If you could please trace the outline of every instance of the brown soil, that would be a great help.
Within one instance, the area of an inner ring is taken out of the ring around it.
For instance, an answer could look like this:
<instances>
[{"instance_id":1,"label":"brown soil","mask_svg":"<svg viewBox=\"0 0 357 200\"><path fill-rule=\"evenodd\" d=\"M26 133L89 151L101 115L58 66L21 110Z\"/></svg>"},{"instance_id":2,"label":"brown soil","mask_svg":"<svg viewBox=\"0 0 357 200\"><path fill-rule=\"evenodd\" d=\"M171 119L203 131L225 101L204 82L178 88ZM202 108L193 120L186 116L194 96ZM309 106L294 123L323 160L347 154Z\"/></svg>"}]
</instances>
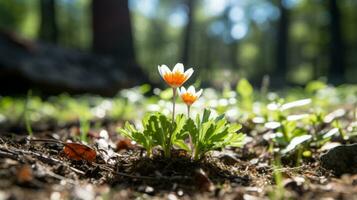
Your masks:
<instances>
[{"instance_id":1,"label":"brown soil","mask_svg":"<svg viewBox=\"0 0 357 200\"><path fill-rule=\"evenodd\" d=\"M269 199L317 199L357 199L357 175L345 175L337 177L320 167L317 151L313 153L314 157L304 160L302 165L298 167L292 166L291 158L287 157L282 159L283 165L278 170L284 179L277 187L274 179L273 156L267 150L269 145L259 138L249 143L243 149L227 149L223 152L217 151L198 161L192 161L185 151L179 150L173 152L172 158L168 159L163 158L158 148L153 158L147 158L144 151L138 147L132 147L118 151L110 144L121 139L114 131L112 127L108 126L107 130L109 138L101 138L99 131L93 131L90 135L91 146L96 150L97 156L94 162L70 160L63 152L63 147L62 143L44 142L30 142L25 135L3 134L0 138L0 199L135 199L139 197L145 199ZM67 127L58 130L36 133L35 138L63 141L74 138L77 133L76 127Z\"/></svg>"}]
</instances>

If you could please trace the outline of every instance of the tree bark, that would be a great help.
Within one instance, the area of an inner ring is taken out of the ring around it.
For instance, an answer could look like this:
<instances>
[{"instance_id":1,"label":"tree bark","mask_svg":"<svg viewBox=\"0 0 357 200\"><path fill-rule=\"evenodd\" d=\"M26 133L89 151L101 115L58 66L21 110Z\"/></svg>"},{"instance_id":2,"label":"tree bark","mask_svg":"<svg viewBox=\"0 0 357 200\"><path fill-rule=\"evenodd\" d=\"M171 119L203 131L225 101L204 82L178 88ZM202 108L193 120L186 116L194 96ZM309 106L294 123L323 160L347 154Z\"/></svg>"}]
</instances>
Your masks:
<instances>
[{"instance_id":1,"label":"tree bark","mask_svg":"<svg viewBox=\"0 0 357 200\"><path fill-rule=\"evenodd\" d=\"M276 49L276 66L272 76L273 83L272 81L273 88L277 86L280 87L284 85L282 84L286 84L286 78L288 70L288 52L289 36L288 32L290 23L289 10L283 6L283 0L279 0L278 2L278 6L280 13L280 17L278 25L278 30L276 40L277 44Z\"/></svg>"},{"instance_id":2,"label":"tree bark","mask_svg":"<svg viewBox=\"0 0 357 200\"><path fill-rule=\"evenodd\" d=\"M188 19L184 34L184 39L182 53L182 62L185 64L189 64L190 60L190 46L192 38L192 34L194 25L194 12L196 4L196 0L186 0L186 4L188 9Z\"/></svg>"},{"instance_id":3,"label":"tree bark","mask_svg":"<svg viewBox=\"0 0 357 200\"><path fill-rule=\"evenodd\" d=\"M344 78L345 73L344 52L344 46L342 37L341 18L341 14L339 9L337 0L329 0L329 6L328 4L330 15L330 51L330 64L328 74L328 81L334 84L340 84L344 82L345 80L345 76Z\"/></svg>"},{"instance_id":4,"label":"tree bark","mask_svg":"<svg viewBox=\"0 0 357 200\"><path fill-rule=\"evenodd\" d=\"M138 82L136 84L146 83L150 82L147 75L143 71L136 61L132 31L130 14L128 0L92 0L92 29L93 35L92 48L95 54L110 56L116 60L118 66Z\"/></svg>"},{"instance_id":5,"label":"tree bark","mask_svg":"<svg viewBox=\"0 0 357 200\"><path fill-rule=\"evenodd\" d=\"M41 20L39 34L41 40L53 43L57 43L58 37L58 29L56 19L56 9L55 0L41 0L40 3L40 14Z\"/></svg>"},{"instance_id":6,"label":"tree bark","mask_svg":"<svg viewBox=\"0 0 357 200\"><path fill-rule=\"evenodd\" d=\"M115 0L92 0L92 20L93 40L92 47L94 52L98 54L107 55L113 56L119 60L123 61L127 61L127 63L135 63L135 58L133 41L131 23L130 14L128 4L128 0L121 0L123 1Z\"/></svg>"}]
</instances>

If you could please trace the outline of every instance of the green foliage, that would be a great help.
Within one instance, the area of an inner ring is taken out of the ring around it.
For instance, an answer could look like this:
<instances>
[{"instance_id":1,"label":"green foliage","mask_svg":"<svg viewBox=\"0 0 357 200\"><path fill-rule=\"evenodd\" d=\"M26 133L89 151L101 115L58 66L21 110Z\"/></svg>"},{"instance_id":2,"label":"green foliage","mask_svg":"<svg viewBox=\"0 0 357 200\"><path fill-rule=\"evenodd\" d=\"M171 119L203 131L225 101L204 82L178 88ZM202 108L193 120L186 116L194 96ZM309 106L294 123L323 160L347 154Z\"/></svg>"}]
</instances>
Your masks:
<instances>
[{"instance_id":1,"label":"green foliage","mask_svg":"<svg viewBox=\"0 0 357 200\"><path fill-rule=\"evenodd\" d=\"M175 122L170 121L166 116L158 113L154 113L147 116L143 119L142 123L143 127L143 131L138 131L134 126L127 122L123 128L118 128L120 133L141 145L145 148L147 152L149 157L152 155L152 150L154 146L159 146L163 149L165 157L171 157L171 149L173 145L175 145L187 150L188 150L188 146L183 142L187 135L183 130L186 118L182 115L178 115L175 120Z\"/></svg>"},{"instance_id":2,"label":"green foliage","mask_svg":"<svg viewBox=\"0 0 357 200\"><path fill-rule=\"evenodd\" d=\"M164 151L165 158L166 157L170 157L172 145L176 144L177 145L181 147L184 147L184 149L187 149L184 144L185 134L182 129L185 123L185 117L182 115L178 115L173 123L164 115L160 114L156 114L149 117L147 128L146 129L147 133L145 134L151 135L155 145L161 146Z\"/></svg>"},{"instance_id":3,"label":"green foliage","mask_svg":"<svg viewBox=\"0 0 357 200\"><path fill-rule=\"evenodd\" d=\"M211 112L209 110L205 109L201 120L198 114L195 123L192 119L188 119L184 127L185 131L186 131L191 135L192 141L194 148L193 152L195 160L199 159L206 153L215 149L223 148L228 146L237 147L242 147L245 135L241 133L237 134L237 130L238 132L242 126L238 124L231 124L227 122L223 115L219 116L214 119L210 119Z\"/></svg>"},{"instance_id":4,"label":"green foliage","mask_svg":"<svg viewBox=\"0 0 357 200\"><path fill-rule=\"evenodd\" d=\"M238 82L236 89L239 94L244 98L247 98L252 96L253 92L253 88L250 83L249 83L247 79L243 78Z\"/></svg>"},{"instance_id":5,"label":"green foliage","mask_svg":"<svg viewBox=\"0 0 357 200\"><path fill-rule=\"evenodd\" d=\"M316 150L333 139L338 138L338 141L350 139L357 136L356 131L356 100L357 89L356 85L347 85L336 87L330 86L316 80L304 88L293 88L276 93L268 92L266 96L260 96L249 86L242 87L248 84L243 81L235 91L226 86L224 92L208 88L201 99L204 106L210 107L220 114L224 113L229 121L244 122L249 129L262 134L264 138L270 142L271 151L278 149L278 153L282 156L296 156L297 161L299 157L308 157ZM54 122L60 125L68 122L87 121L99 121L103 119L130 120L141 118L143 113L157 111L168 114L170 104L166 101L159 98L160 92L153 92L157 94L148 98L144 95L148 90L148 86L144 86L123 90L114 98L107 98L91 95L74 96L66 95L53 96L43 99L35 94L29 96L18 97L0 96L0 125L4 127L18 125L27 127L30 135L30 128L50 122ZM197 141L206 142L201 140L195 140L200 135L206 135L210 128L219 126L216 122L206 122L204 126L201 118L192 120L182 119L178 115L175 123L179 125L183 121L186 129L189 123L193 131L179 131L170 139L163 137L166 141L159 139L161 133L171 133L171 120L156 116L151 121L151 133L157 130L154 141L151 135L142 134L150 139L145 139L150 144L139 143L148 148L159 147L166 150L175 146L190 151L188 143L188 133L195 134L193 150L196 144L201 145ZM243 97L252 97L256 97L252 110L248 110L243 103ZM172 97L172 90L167 89L167 101ZM135 130L131 124L132 128L127 126L127 130ZM143 130L148 129L144 124ZM193 112L197 111L194 106ZM82 135L84 141L86 137ZM145 123L148 124L148 118Z\"/></svg>"},{"instance_id":6,"label":"green foliage","mask_svg":"<svg viewBox=\"0 0 357 200\"><path fill-rule=\"evenodd\" d=\"M87 143L88 143L88 139L87 136L90 130L90 121L82 119L81 121L80 119L80 141Z\"/></svg>"},{"instance_id":7,"label":"green foliage","mask_svg":"<svg viewBox=\"0 0 357 200\"><path fill-rule=\"evenodd\" d=\"M29 114L30 110L29 105L29 99L31 98L32 92L33 91L29 90L27 96L26 101L24 105L25 105L24 111L25 121L26 129L30 137L34 136L33 135L33 133L30 120Z\"/></svg>"},{"instance_id":8,"label":"green foliage","mask_svg":"<svg viewBox=\"0 0 357 200\"><path fill-rule=\"evenodd\" d=\"M243 78L241 78L236 87L236 90L240 96L241 97L241 101L242 107L249 111L251 111L253 106L253 94L254 90L252 86L247 79Z\"/></svg>"},{"instance_id":9,"label":"green foliage","mask_svg":"<svg viewBox=\"0 0 357 200\"><path fill-rule=\"evenodd\" d=\"M276 157L274 161L273 166L274 171L273 172L274 177L275 185L272 189L272 191L269 191L269 199L274 200L282 200L286 199L286 189L284 188L283 177L281 170L282 167L280 157Z\"/></svg>"},{"instance_id":10,"label":"green foliage","mask_svg":"<svg viewBox=\"0 0 357 200\"><path fill-rule=\"evenodd\" d=\"M19 27L26 16L26 7L27 2L24 0L19 0L15 1L0 1L0 27L1 29L10 30L14 30L19 29Z\"/></svg>"},{"instance_id":11,"label":"green foliage","mask_svg":"<svg viewBox=\"0 0 357 200\"><path fill-rule=\"evenodd\" d=\"M146 134L148 132L137 130L133 125L128 122L126 122L123 128L118 129L119 133L120 133L124 136L131 139L132 140L143 146L146 149L147 153L147 154L150 158L152 154L152 149L154 146L154 142L152 138L152 135ZM144 127L146 127L148 123L146 122L148 121L147 118L144 118L142 123Z\"/></svg>"},{"instance_id":12,"label":"green foliage","mask_svg":"<svg viewBox=\"0 0 357 200\"><path fill-rule=\"evenodd\" d=\"M312 81L308 83L305 88L307 92L312 93L325 88L327 87L326 83L321 81Z\"/></svg>"},{"instance_id":13,"label":"green foliage","mask_svg":"<svg viewBox=\"0 0 357 200\"><path fill-rule=\"evenodd\" d=\"M182 115L177 115L174 122L170 121L170 119L164 115L157 113L151 114L145 117L142 123L143 127L143 131L138 131L134 126L127 122L123 128L119 128L118 130L122 135L131 139L144 147L150 157L152 154L152 150L155 146L159 146L163 149L165 157L170 157L171 150L173 146L176 146L187 151L191 150L185 142L189 135L190 135L192 139L194 159L196 160L200 158L206 153L212 150L219 149L229 146L236 147L240 147L242 146L245 135L241 133L237 134L242 126L238 124L229 124L222 114L221 116L211 119L210 118L211 112L205 108L202 120L197 114L196 122L191 119L187 119Z\"/></svg>"}]
</instances>

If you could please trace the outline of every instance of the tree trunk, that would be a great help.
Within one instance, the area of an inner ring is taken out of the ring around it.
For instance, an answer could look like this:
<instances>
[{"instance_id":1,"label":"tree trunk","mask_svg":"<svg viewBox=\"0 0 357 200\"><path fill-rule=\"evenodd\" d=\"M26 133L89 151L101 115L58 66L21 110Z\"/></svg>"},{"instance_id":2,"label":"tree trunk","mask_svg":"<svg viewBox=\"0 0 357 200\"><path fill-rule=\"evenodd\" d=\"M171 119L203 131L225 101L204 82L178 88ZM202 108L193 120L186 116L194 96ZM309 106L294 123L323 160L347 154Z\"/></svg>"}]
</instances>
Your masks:
<instances>
[{"instance_id":1,"label":"tree trunk","mask_svg":"<svg viewBox=\"0 0 357 200\"><path fill-rule=\"evenodd\" d=\"M230 6L226 8L223 14L223 19L227 28L227 33L226 31L227 36L229 39L230 40L228 45L229 51L229 58L231 66L233 69L237 69L239 68L239 64L237 60L238 55L239 45L238 39L232 37L231 35L231 31L233 27L234 24L230 18L229 15L230 10L232 9L232 5L230 5Z\"/></svg>"},{"instance_id":2,"label":"tree trunk","mask_svg":"<svg viewBox=\"0 0 357 200\"><path fill-rule=\"evenodd\" d=\"M134 44L133 40L130 14L128 0L92 0L92 27L93 37L92 46L94 53L101 55L110 56L114 58L119 66L126 72L136 79L137 84L149 82L148 78L143 71L138 65L135 58Z\"/></svg>"},{"instance_id":3,"label":"tree trunk","mask_svg":"<svg viewBox=\"0 0 357 200\"><path fill-rule=\"evenodd\" d=\"M41 0L40 3L40 14L41 20L39 33L40 39L49 42L53 43L57 43L58 37L58 29L56 19L56 9L55 0Z\"/></svg>"},{"instance_id":4,"label":"tree trunk","mask_svg":"<svg viewBox=\"0 0 357 200\"><path fill-rule=\"evenodd\" d=\"M190 60L190 47L192 35L194 24L194 12L196 4L196 0L185 0L187 1L188 15L188 19L184 34L184 38L182 54L182 62L185 64L189 64Z\"/></svg>"},{"instance_id":5,"label":"tree trunk","mask_svg":"<svg viewBox=\"0 0 357 200\"><path fill-rule=\"evenodd\" d=\"M290 21L288 9L284 7L283 2L283 0L279 0L278 6L280 11L280 17L278 25L278 30L276 40L277 44L276 55L276 66L274 71L272 75L272 83L273 87L279 86L277 87L279 87L283 86L286 82L286 78L288 70L288 51L289 37L288 33Z\"/></svg>"},{"instance_id":6,"label":"tree trunk","mask_svg":"<svg viewBox=\"0 0 357 200\"><path fill-rule=\"evenodd\" d=\"M135 58L131 24L130 15L128 5L128 0L119 1L117 0L93 0L92 5L92 11L93 47L93 51L99 54L112 56L119 60L123 61L127 61L129 63L135 63Z\"/></svg>"},{"instance_id":7,"label":"tree trunk","mask_svg":"<svg viewBox=\"0 0 357 200\"><path fill-rule=\"evenodd\" d=\"M334 84L339 84L343 83L345 79L344 77L345 73L344 58L344 46L342 38L341 17L340 11L338 7L338 3L337 0L329 0L330 24L330 32L331 36L330 43L330 64L328 74L328 81Z\"/></svg>"}]
</instances>

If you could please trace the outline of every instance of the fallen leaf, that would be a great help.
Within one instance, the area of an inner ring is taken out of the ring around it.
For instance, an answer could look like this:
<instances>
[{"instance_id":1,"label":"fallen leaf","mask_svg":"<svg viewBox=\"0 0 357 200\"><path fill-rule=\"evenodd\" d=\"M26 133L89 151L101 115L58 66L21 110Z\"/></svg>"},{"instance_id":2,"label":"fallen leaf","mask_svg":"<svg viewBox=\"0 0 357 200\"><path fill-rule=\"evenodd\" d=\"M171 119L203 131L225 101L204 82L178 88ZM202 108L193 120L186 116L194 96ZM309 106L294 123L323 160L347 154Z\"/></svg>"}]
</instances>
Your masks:
<instances>
[{"instance_id":1,"label":"fallen leaf","mask_svg":"<svg viewBox=\"0 0 357 200\"><path fill-rule=\"evenodd\" d=\"M88 135L89 138L94 139L99 139L100 137L99 133L95 131L90 130L87 135Z\"/></svg>"},{"instance_id":2,"label":"fallen leaf","mask_svg":"<svg viewBox=\"0 0 357 200\"><path fill-rule=\"evenodd\" d=\"M86 145L78 143L64 143L64 148L63 150L67 157L74 160L85 160L89 162L93 162L95 160L96 156L96 151L90 147Z\"/></svg>"},{"instance_id":3,"label":"fallen leaf","mask_svg":"<svg viewBox=\"0 0 357 200\"><path fill-rule=\"evenodd\" d=\"M214 185L212 181L209 178L205 172L201 169L196 169L198 170L195 170L194 178L196 186L201 192L209 192L214 190Z\"/></svg>"},{"instance_id":4,"label":"fallen leaf","mask_svg":"<svg viewBox=\"0 0 357 200\"><path fill-rule=\"evenodd\" d=\"M116 149L117 151L124 150L129 150L134 148L134 145L133 145L131 140L126 138L119 140L116 145Z\"/></svg>"},{"instance_id":5,"label":"fallen leaf","mask_svg":"<svg viewBox=\"0 0 357 200\"><path fill-rule=\"evenodd\" d=\"M20 167L17 171L16 178L17 176L17 181L20 183L24 183L29 182L33 179L33 175L31 167L28 165L24 165Z\"/></svg>"}]
</instances>

